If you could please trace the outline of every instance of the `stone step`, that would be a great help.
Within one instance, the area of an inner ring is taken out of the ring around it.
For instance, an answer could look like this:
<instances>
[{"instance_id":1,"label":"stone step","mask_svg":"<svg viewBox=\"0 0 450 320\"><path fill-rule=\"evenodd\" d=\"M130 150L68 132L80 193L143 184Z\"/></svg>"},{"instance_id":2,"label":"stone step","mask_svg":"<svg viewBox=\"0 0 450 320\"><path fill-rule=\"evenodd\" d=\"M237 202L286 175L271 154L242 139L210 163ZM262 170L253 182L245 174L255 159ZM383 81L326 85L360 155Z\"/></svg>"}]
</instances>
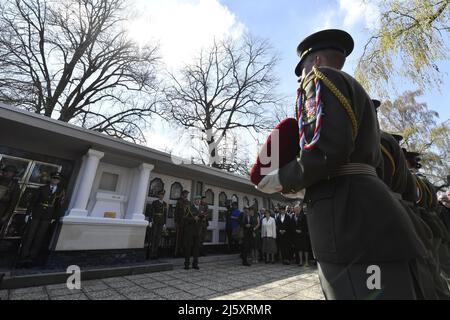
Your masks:
<instances>
[{"instance_id":1,"label":"stone step","mask_svg":"<svg viewBox=\"0 0 450 320\"><path fill-rule=\"evenodd\" d=\"M173 270L173 264L169 262L164 262L160 261L155 263L126 266L120 266L85 269L81 269L81 280L87 280L133 275L147 273L166 271ZM0 284L0 289L12 289L29 287L63 283L65 283L71 274L64 272L48 272L46 273L39 273L23 275L17 275L5 274Z\"/></svg>"}]
</instances>

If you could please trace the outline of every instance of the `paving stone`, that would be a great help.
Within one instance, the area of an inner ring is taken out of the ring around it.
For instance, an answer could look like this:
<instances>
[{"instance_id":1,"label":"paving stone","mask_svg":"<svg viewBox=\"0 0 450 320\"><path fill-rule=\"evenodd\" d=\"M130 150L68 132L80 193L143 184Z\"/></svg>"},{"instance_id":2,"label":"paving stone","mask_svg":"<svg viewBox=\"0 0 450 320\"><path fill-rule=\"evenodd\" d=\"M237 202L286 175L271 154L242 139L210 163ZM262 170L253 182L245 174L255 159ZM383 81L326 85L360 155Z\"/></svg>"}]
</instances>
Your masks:
<instances>
[{"instance_id":1,"label":"paving stone","mask_svg":"<svg viewBox=\"0 0 450 320\"><path fill-rule=\"evenodd\" d=\"M81 285L81 289L85 292L90 292L101 291L109 289L109 287L105 284L91 284L87 286L82 282Z\"/></svg>"},{"instance_id":2,"label":"paving stone","mask_svg":"<svg viewBox=\"0 0 450 320\"><path fill-rule=\"evenodd\" d=\"M37 287L32 287L16 289L12 289L11 292L11 293L13 296L18 295L28 295L34 293L45 293L45 287L39 286Z\"/></svg>"},{"instance_id":3,"label":"paving stone","mask_svg":"<svg viewBox=\"0 0 450 320\"><path fill-rule=\"evenodd\" d=\"M190 293L196 296L201 297L202 297L217 293L217 292L214 291L206 288L197 288L199 289L194 289L190 290Z\"/></svg>"},{"instance_id":4,"label":"paving stone","mask_svg":"<svg viewBox=\"0 0 450 320\"><path fill-rule=\"evenodd\" d=\"M133 300L153 300L157 298L159 297L155 294L151 292L141 291L142 292L137 291L135 292L130 292L122 294L128 299Z\"/></svg>"},{"instance_id":5,"label":"paving stone","mask_svg":"<svg viewBox=\"0 0 450 320\"><path fill-rule=\"evenodd\" d=\"M62 283L58 284L47 285L44 287L48 290L52 290L65 289L67 288L67 284L65 283Z\"/></svg>"},{"instance_id":6,"label":"paving stone","mask_svg":"<svg viewBox=\"0 0 450 320\"><path fill-rule=\"evenodd\" d=\"M173 287L184 291L188 291L188 292L193 289L201 288L200 286L192 283L182 283L184 284L177 285L173 285Z\"/></svg>"},{"instance_id":7,"label":"paving stone","mask_svg":"<svg viewBox=\"0 0 450 320\"><path fill-rule=\"evenodd\" d=\"M143 284L140 286L144 288L153 290L167 287L167 285L161 282L150 282L152 283Z\"/></svg>"},{"instance_id":8,"label":"paving stone","mask_svg":"<svg viewBox=\"0 0 450 320\"><path fill-rule=\"evenodd\" d=\"M173 280L165 281L162 281L168 285L172 286L176 285L180 285L185 283L185 281L177 279Z\"/></svg>"},{"instance_id":9,"label":"paving stone","mask_svg":"<svg viewBox=\"0 0 450 320\"><path fill-rule=\"evenodd\" d=\"M54 297L59 296L70 295L78 293L80 293L80 290L75 289L71 290L66 287L67 288L57 289L47 289L47 291L49 295L51 298Z\"/></svg>"},{"instance_id":10,"label":"paving stone","mask_svg":"<svg viewBox=\"0 0 450 320\"><path fill-rule=\"evenodd\" d=\"M88 292L87 295L90 298L88 299L97 300L123 300L124 298L125 297L116 292L111 290L101 290L103 291L98 291Z\"/></svg>"},{"instance_id":11,"label":"paving stone","mask_svg":"<svg viewBox=\"0 0 450 320\"><path fill-rule=\"evenodd\" d=\"M0 290L0 300L7 300L8 298L9 293L8 290Z\"/></svg>"},{"instance_id":12,"label":"paving stone","mask_svg":"<svg viewBox=\"0 0 450 320\"><path fill-rule=\"evenodd\" d=\"M175 292L162 294L157 294L167 299L172 300L191 300L197 298L195 295L190 294L186 292L180 291Z\"/></svg>"},{"instance_id":13,"label":"paving stone","mask_svg":"<svg viewBox=\"0 0 450 320\"><path fill-rule=\"evenodd\" d=\"M78 294L65 295L53 297L51 297L51 300L89 300L87 296L86 295L82 293L78 293Z\"/></svg>"},{"instance_id":14,"label":"paving stone","mask_svg":"<svg viewBox=\"0 0 450 320\"><path fill-rule=\"evenodd\" d=\"M46 293L34 292L36 293L23 294L15 295L11 295L10 300L48 300L49 298L47 294Z\"/></svg>"},{"instance_id":15,"label":"paving stone","mask_svg":"<svg viewBox=\"0 0 450 320\"><path fill-rule=\"evenodd\" d=\"M166 295L169 295L175 293L179 293L183 292L183 291L173 287L163 287L165 288L160 288L153 290L153 292L159 295L166 297Z\"/></svg>"},{"instance_id":16,"label":"paving stone","mask_svg":"<svg viewBox=\"0 0 450 320\"><path fill-rule=\"evenodd\" d=\"M149 289L146 289L140 286L135 285L133 286L118 288L115 290L121 294L125 295L131 293L139 293L144 294L149 292Z\"/></svg>"},{"instance_id":17,"label":"paving stone","mask_svg":"<svg viewBox=\"0 0 450 320\"><path fill-rule=\"evenodd\" d=\"M129 287L134 285L136 284L130 281L124 280L126 281L120 281L108 283L107 284L109 287L117 289L118 288Z\"/></svg>"}]
</instances>

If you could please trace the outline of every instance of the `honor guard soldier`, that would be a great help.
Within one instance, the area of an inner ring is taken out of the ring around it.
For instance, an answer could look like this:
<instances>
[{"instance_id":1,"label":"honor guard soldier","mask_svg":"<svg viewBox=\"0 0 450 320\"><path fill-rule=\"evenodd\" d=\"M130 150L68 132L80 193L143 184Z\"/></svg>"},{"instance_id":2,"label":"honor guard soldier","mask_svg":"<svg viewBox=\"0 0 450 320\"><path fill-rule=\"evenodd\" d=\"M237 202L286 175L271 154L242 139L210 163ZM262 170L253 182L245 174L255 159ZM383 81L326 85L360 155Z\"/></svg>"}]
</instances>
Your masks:
<instances>
[{"instance_id":1,"label":"honor guard soldier","mask_svg":"<svg viewBox=\"0 0 450 320\"><path fill-rule=\"evenodd\" d=\"M423 166L420 163L420 153L407 151L406 149L403 149L409 168L414 175L416 182L417 198L416 203L418 207L417 210L422 218L427 224L431 231L431 246L436 268L437 268L435 272L439 274L445 274L447 278L450 272L449 267L450 256L449 249L450 235L445 225L439 217L438 211L436 191L432 183L424 176L417 171ZM450 293L444 280L437 288L440 299L450 299Z\"/></svg>"},{"instance_id":2,"label":"honor guard soldier","mask_svg":"<svg viewBox=\"0 0 450 320\"><path fill-rule=\"evenodd\" d=\"M403 207L391 194L388 188L377 175L376 169L381 164L380 137L378 122L372 101L361 85L352 77L341 70L348 55L352 52L354 45L352 37L346 32L339 30L326 30L311 35L300 43L297 49L300 59L295 71L300 80L296 111L299 127L300 153L296 158L278 169L277 173L265 176L257 188L269 193L278 192L294 194L306 189L305 198L308 208L308 224L313 251L318 263L319 277L326 299L417 299L416 284L409 263L424 255L423 248ZM380 280L379 285L369 281L371 277Z\"/></svg>"},{"instance_id":3,"label":"honor guard soldier","mask_svg":"<svg viewBox=\"0 0 450 320\"><path fill-rule=\"evenodd\" d=\"M192 268L199 270L198 260L200 245L200 240L202 225L201 217L201 213L196 205L192 205L189 203L185 208L183 215L183 236L184 242L185 270L189 269L190 263L190 258L192 255L193 259ZM196 202L200 205L201 196L200 198L196 197Z\"/></svg>"},{"instance_id":4,"label":"honor guard soldier","mask_svg":"<svg viewBox=\"0 0 450 320\"><path fill-rule=\"evenodd\" d=\"M17 168L11 165L7 165L2 170L2 174L0 177L0 235L6 231L7 224L10 218L14 211L16 205L20 196L20 187L18 182L15 178L17 172Z\"/></svg>"},{"instance_id":5,"label":"honor guard soldier","mask_svg":"<svg viewBox=\"0 0 450 320\"><path fill-rule=\"evenodd\" d=\"M200 236L200 249L199 253L202 257L203 256L205 255L204 248L204 244L206 237L207 231L208 225L209 227L208 214L208 204L205 202L206 196L196 196L194 200L196 202L194 203L199 213L200 221L201 225Z\"/></svg>"},{"instance_id":6,"label":"honor guard soldier","mask_svg":"<svg viewBox=\"0 0 450 320\"><path fill-rule=\"evenodd\" d=\"M182 255L181 254L184 246L183 241L184 238L183 233L183 222L184 222L183 218L185 213L187 209L190 205L190 201L187 199L189 192L188 190L183 190L180 197L177 202L175 210L174 219L176 232L175 255L176 256Z\"/></svg>"},{"instance_id":7,"label":"honor guard soldier","mask_svg":"<svg viewBox=\"0 0 450 320\"><path fill-rule=\"evenodd\" d=\"M416 180L409 170L407 162L402 149L399 144L403 137L397 134L390 134L381 130L380 141L380 146L383 159L383 180L391 190L392 194L404 207L414 227L414 230L425 248L423 257L417 258L414 264L411 264L411 268L418 283L418 288L419 298L430 300L443 298L447 299L450 293L439 273L433 254L432 231L422 217L416 206ZM377 100L373 100L375 110L382 104Z\"/></svg>"},{"instance_id":8,"label":"honor guard soldier","mask_svg":"<svg viewBox=\"0 0 450 320\"><path fill-rule=\"evenodd\" d=\"M166 222L167 216L168 204L163 200L165 193L164 189L158 192L158 199L152 202L150 211L149 216L149 222L151 225L152 230L151 237L151 253L150 257L153 259L157 259L159 246L161 242L162 234L165 229Z\"/></svg>"},{"instance_id":9,"label":"honor guard soldier","mask_svg":"<svg viewBox=\"0 0 450 320\"><path fill-rule=\"evenodd\" d=\"M40 253L44 249L43 247L52 223L54 223L60 216L60 212L64 199L65 193L64 189L60 186L61 174L57 172L51 175L50 183L39 188L33 198L27 211L29 218L22 242L22 246L20 251L20 263L27 267L35 263Z\"/></svg>"}]
</instances>

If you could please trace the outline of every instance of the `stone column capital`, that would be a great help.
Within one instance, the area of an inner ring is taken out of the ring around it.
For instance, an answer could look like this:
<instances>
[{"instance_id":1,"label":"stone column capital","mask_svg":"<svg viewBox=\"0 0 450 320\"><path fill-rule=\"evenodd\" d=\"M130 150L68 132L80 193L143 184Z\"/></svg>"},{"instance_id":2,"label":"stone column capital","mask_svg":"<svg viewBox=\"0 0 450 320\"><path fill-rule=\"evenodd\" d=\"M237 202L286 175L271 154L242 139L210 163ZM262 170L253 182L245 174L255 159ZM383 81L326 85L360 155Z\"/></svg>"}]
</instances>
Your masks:
<instances>
[{"instance_id":1,"label":"stone column capital","mask_svg":"<svg viewBox=\"0 0 450 320\"><path fill-rule=\"evenodd\" d=\"M99 159L103 158L104 154L103 152L93 149L89 149L87 153L85 154L89 157L94 157Z\"/></svg>"}]
</instances>

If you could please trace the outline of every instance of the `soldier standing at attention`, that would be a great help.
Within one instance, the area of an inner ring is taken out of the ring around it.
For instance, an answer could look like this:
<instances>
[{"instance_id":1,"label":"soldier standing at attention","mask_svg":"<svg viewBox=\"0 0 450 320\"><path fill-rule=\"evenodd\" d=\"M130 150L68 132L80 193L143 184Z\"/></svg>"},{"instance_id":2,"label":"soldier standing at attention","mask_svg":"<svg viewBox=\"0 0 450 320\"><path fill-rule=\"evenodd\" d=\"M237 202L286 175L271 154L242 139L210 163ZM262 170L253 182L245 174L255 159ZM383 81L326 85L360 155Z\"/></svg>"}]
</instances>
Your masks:
<instances>
[{"instance_id":1,"label":"soldier standing at attention","mask_svg":"<svg viewBox=\"0 0 450 320\"><path fill-rule=\"evenodd\" d=\"M209 225L208 216L208 204L203 200L207 198L204 196L196 196L195 199L195 205L199 212L199 216L201 225L200 236L200 249L199 253L202 257L203 256L205 255L204 246L205 238L206 240L207 229Z\"/></svg>"},{"instance_id":2,"label":"soldier standing at attention","mask_svg":"<svg viewBox=\"0 0 450 320\"><path fill-rule=\"evenodd\" d=\"M164 189L158 192L158 199L153 201L151 207L149 218L150 223L152 228L151 241L151 259L158 259L158 251L161 240L162 234L165 227L167 216L167 212L168 208L167 203L163 200L165 193Z\"/></svg>"},{"instance_id":3,"label":"soldier standing at attention","mask_svg":"<svg viewBox=\"0 0 450 320\"><path fill-rule=\"evenodd\" d=\"M426 299L448 299L450 292L443 282L436 265L433 255L432 231L422 217L416 205L417 192L416 194L416 180L409 170L407 162L399 143L403 138L402 136L381 131L380 134L380 146L383 158L383 170L384 174L382 179L391 190L393 196L400 202L407 212L416 232L418 237L426 250L427 255L416 259L415 263L411 264L411 268L418 283L419 298ZM377 100L373 100L374 106L376 110L382 104Z\"/></svg>"},{"instance_id":4,"label":"soldier standing at attention","mask_svg":"<svg viewBox=\"0 0 450 320\"><path fill-rule=\"evenodd\" d=\"M13 213L18 200L20 195L20 187L18 182L15 178L16 173L17 175L17 170L15 166L10 165L5 167L2 171L2 175L0 177L0 236L5 228L10 218Z\"/></svg>"},{"instance_id":5,"label":"soldier standing at attention","mask_svg":"<svg viewBox=\"0 0 450 320\"><path fill-rule=\"evenodd\" d=\"M301 42L297 49L300 59L295 71L300 80L296 113L299 121L301 151L298 157L279 169L275 174L266 176L257 187L268 193L278 192L293 193L306 189L305 198L308 208L308 223L313 251L318 263L319 277L326 299L417 299L416 284L410 265L416 258L424 255L423 248L403 207L391 194L388 188L377 175L376 168L381 164L380 136L378 122L372 101L361 85L351 76L341 71L347 56L353 51L354 43L350 34L340 30L326 30L311 35Z\"/></svg>"},{"instance_id":6,"label":"soldier standing at attention","mask_svg":"<svg viewBox=\"0 0 450 320\"><path fill-rule=\"evenodd\" d=\"M183 218L183 231L184 247L185 265L184 269L188 270L190 265L190 258L192 255L193 259L192 268L199 270L198 260L200 245L200 240L202 224L199 210L197 206L200 204L200 199L196 198L197 205L191 205L188 200L188 205L184 207Z\"/></svg>"},{"instance_id":7,"label":"soldier standing at attention","mask_svg":"<svg viewBox=\"0 0 450 320\"><path fill-rule=\"evenodd\" d=\"M175 210L174 218L176 233L175 256L181 255L183 248L183 240L184 236L183 235L183 219L186 208L191 205L188 199L187 199L189 192L188 190L183 190L180 197L177 202Z\"/></svg>"},{"instance_id":8,"label":"soldier standing at attention","mask_svg":"<svg viewBox=\"0 0 450 320\"><path fill-rule=\"evenodd\" d=\"M52 223L59 219L61 207L64 199L65 193L64 189L60 185L61 177L60 173L56 172L51 175L50 183L44 186L40 187L32 200L28 209L27 214L31 214L31 223L29 220L27 228L24 234L20 256L20 263L26 267L34 264L41 251L49 230Z\"/></svg>"}]
</instances>

